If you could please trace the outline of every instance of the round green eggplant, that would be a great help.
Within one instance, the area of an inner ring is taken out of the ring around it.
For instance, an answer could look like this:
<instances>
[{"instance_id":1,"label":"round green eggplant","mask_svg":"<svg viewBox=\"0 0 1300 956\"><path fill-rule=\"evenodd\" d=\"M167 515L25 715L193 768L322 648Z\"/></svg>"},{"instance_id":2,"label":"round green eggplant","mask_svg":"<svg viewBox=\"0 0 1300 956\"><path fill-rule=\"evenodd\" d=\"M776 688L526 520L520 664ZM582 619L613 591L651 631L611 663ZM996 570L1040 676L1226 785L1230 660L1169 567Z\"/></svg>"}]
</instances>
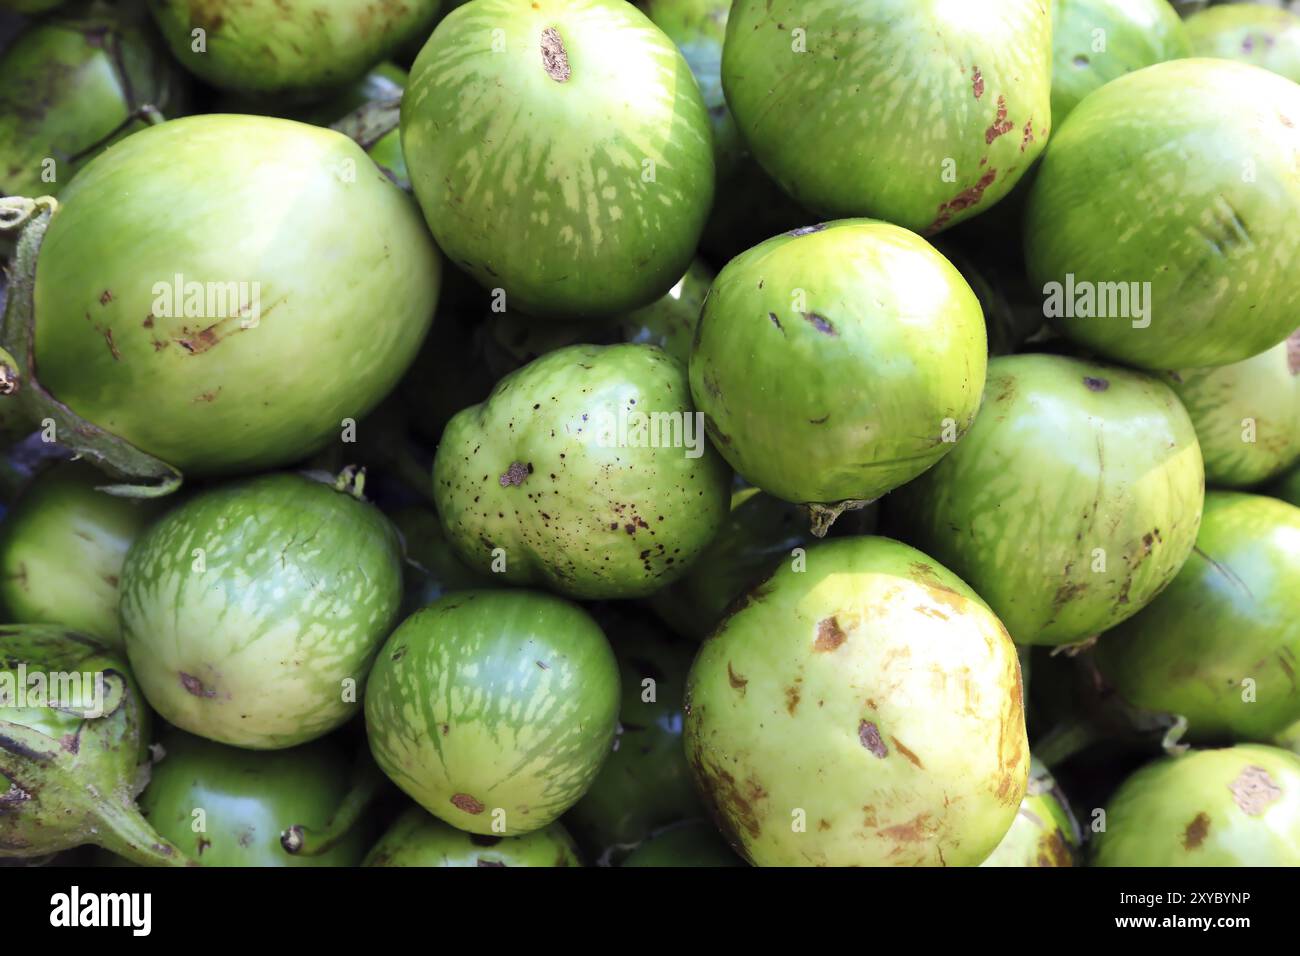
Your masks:
<instances>
[{"instance_id":1,"label":"round green eggplant","mask_svg":"<svg viewBox=\"0 0 1300 956\"><path fill-rule=\"evenodd\" d=\"M326 484L293 474L271 474L206 490L160 519L135 542L127 556L121 580L121 621L128 654L148 701L169 723L212 740L250 749L279 749L310 741L343 724L360 710L362 689L375 654L395 623L402 596L401 550L397 533L378 509Z\"/></svg>"},{"instance_id":2,"label":"round green eggplant","mask_svg":"<svg viewBox=\"0 0 1300 956\"><path fill-rule=\"evenodd\" d=\"M187 83L156 40L151 26L127 5L95 4L73 13L59 15L32 25L13 42L0 59L0 195L55 195L85 162L113 141L143 128L147 121L137 112L148 105L167 115L182 108L187 98Z\"/></svg>"},{"instance_id":3,"label":"round green eggplant","mask_svg":"<svg viewBox=\"0 0 1300 956\"><path fill-rule=\"evenodd\" d=\"M569 596L588 599L644 597L680 576L712 539L727 515L729 473L706 439L699 415L692 406L685 368L662 350L648 345L625 344L609 346L575 346L552 352L501 380L486 401L461 412L447 425L433 464L433 487L437 508L450 541L470 568L498 572L508 583L546 586Z\"/></svg>"},{"instance_id":4,"label":"round green eggplant","mask_svg":"<svg viewBox=\"0 0 1300 956\"><path fill-rule=\"evenodd\" d=\"M686 760L682 742L683 706L686 680L695 647L670 640L657 626L628 615L609 628L622 682L622 700L619 714L620 732L612 753L587 792L566 815L563 821L580 843L604 863L665 825L704 814Z\"/></svg>"},{"instance_id":5,"label":"round green eggplant","mask_svg":"<svg viewBox=\"0 0 1300 956\"><path fill-rule=\"evenodd\" d=\"M367 855L363 865L369 867L566 867L583 865L571 836L557 823L523 835L509 837L464 832L446 824L419 807L412 807L400 816Z\"/></svg>"},{"instance_id":6,"label":"round green eggplant","mask_svg":"<svg viewBox=\"0 0 1300 956\"><path fill-rule=\"evenodd\" d=\"M1300 309L1300 272L1285 265L1300 257L1300 180L1294 166L1300 135L1300 86L1260 68L1223 60L1186 59L1157 64L1113 80L1081 102L1054 134L1030 191L1023 234L1029 277L1043 292L1045 313L1070 340L1113 360L1148 369L1197 368L1238 362L1271 348L1293 332Z\"/></svg>"},{"instance_id":7,"label":"round green eggplant","mask_svg":"<svg viewBox=\"0 0 1300 956\"><path fill-rule=\"evenodd\" d=\"M1045 766L1033 758L1028 788L1012 826L992 854L980 865L984 867L1071 867L1075 865L1081 842L1081 834L1064 793Z\"/></svg>"},{"instance_id":8,"label":"round green eggplant","mask_svg":"<svg viewBox=\"0 0 1300 956\"><path fill-rule=\"evenodd\" d=\"M634 0L635 4L677 45L687 62L698 85L709 116L712 130L716 173L719 181L730 174L748 151L726 101L721 79L722 57L730 0Z\"/></svg>"},{"instance_id":9,"label":"round green eggplant","mask_svg":"<svg viewBox=\"0 0 1300 956\"><path fill-rule=\"evenodd\" d=\"M756 865L979 865L1008 832L1026 791L1030 759L1026 737L1020 671L1015 648L998 619L966 584L922 553L884 537L856 537L819 543L808 550L805 567L784 566L747 596L702 646L689 675L686 700L685 747L698 784L730 843Z\"/></svg>"},{"instance_id":10,"label":"round green eggplant","mask_svg":"<svg viewBox=\"0 0 1300 956\"><path fill-rule=\"evenodd\" d=\"M1106 867L1183 867L1300 866L1300 756L1272 747L1240 744L1226 749L1196 750L1155 761L1125 780L1106 806L1105 829L1094 836L1092 865Z\"/></svg>"},{"instance_id":11,"label":"round green eggplant","mask_svg":"<svg viewBox=\"0 0 1300 956\"><path fill-rule=\"evenodd\" d=\"M620 865L624 867L741 867L745 864L726 844L712 825L702 820L690 820L664 829L653 835L629 854Z\"/></svg>"},{"instance_id":12,"label":"round green eggplant","mask_svg":"<svg viewBox=\"0 0 1300 956\"><path fill-rule=\"evenodd\" d=\"M1191 416L1203 454L1207 481L1213 485L1235 488L1250 487L1277 477L1300 459L1300 330L1284 342L1257 356L1231 365L1166 373L1165 377Z\"/></svg>"},{"instance_id":13,"label":"round green eggplant","mask_svg":"<svg viewBox=\"0 0 1300 956\"><path fill-rule=\"evenodd\" d=\"M1200 11L1185 21L1193 55L1200 57L1218 57L1252 64L1279 74L1300 83L1300 15L1289 10L1277 9L1253 3L1239 3Z\"/></svg>"},{"instance_id":14,"label":"round green eggplant","mask_svg":"<svg viewBox=\"0 0 1300 956\"><path fill-rule=\"evenodd\" d=\"M91 638L55 626L0 626L0 812L0 859L42 857L91 842L135 862L150 865L181 865L193 862L146 823L134 800L149 777L148 733L150 712L123 660L113 651Z\"/></svg>"},{"instance_id":15,"label":"round green eggplant","mask_svg":"<svg viewBox=\"0 0 1300 956\"><path fill-rule=\"evenodd\" d=\"M203 0L149 0L150 10L175 58L188 70L218 89L248 94L275 95L308 99L352 82L407 41L429 30L438 15L441 0Z\"/></svg>"},{"instance_id":16,"label":"round green eggplant","mask_svg":"<svg viewBox=\"0 0 1300 956\"><path fill-rule=\"evenodd\" d=\"M738 0L732 4L721 66L726 99L756 159L800 204L834 217L871 216L929 235L977 214L1007 194L1040 153L1049 136L1052 56L1050 5L1035 0Z\"/></svg>"},{"instance_id":17,"label":"round green eggplant","mask_svg":"<svg viewBox=\"0 0 1300 956\"><path fill-rule=\"evenodd\" d=\"M360 825L348 830L335 844L316 855L291 854L282 847L281 835L291 827L325 828L349 792L349 763L328 740L271 753L237 749L177 731L164 736L161 745L164 756L154 767L151 780L138 801L149 823L203 866L280 867L322 866L345 867L359 865L365 851L366 833Z\"/></svg>"},{"instance_id":18,"label":"round green eggplant","mask_svg":"<svg viewBox=\"0 0 1300 956\"><path fill-rule=\"evenodd\" d=\"M1051 106L1053 123L1057 128L1085 96L1118 77L1153 64L1186 57L1191 54L1186 27L1168 0L1056 0L1053 4L1053 68Z\"/></svg>"},{"instance_id":19,"label":"round green eggplant","mask_svg":"<svg viewBox=\"0 0 1300 956\"><path fill-rule=\"evenodd\" d=\"M129 546L161 511L159 503L112 496L95 489L107 482L103 475L85 463L60 463L36 477L0 524L0 611L8 622L58 624L94 637L121 650L122 640L118 616L119 580Z\"/></svg>"},{"instance_id":20,"label":"round green eggplant","mask_svg":"<svg viewBox=\"0 0 1300 956\"><path fill-rule=\"evenodd\" d=\"M798 507L749 487L733 492L729 517L706 549L683 577L652 595L647 601L655 613L678 634L698 641L706 638L735 600L799 548L806 548L815 538L808 529L807 518Z\"/></svg>"},{"instance_id":21,"label":"round green eggplant","mask_svg":"<svg viewBox=\"0 0 1300 956\"><path fill-rule=\"evenodd\" d=\"M937 466L892 498L908 541L950 566L990 604L1018 643L1061 645L1092 637L1138 612L1166 587L1193 549L1204 498L1204 469L1192 422L1172 391L1154 377L1120 368L1060 356L1030 354L995 358L990 364L983 408L968 436Z\"/></svg>"},{"instance_id":22,"label":"round green eggplant","mask_svg":"<svg viewBox=\"0 0 1300 956\"><path fill-rule=\"evenodd\" d=\"M714 445L744 479L783 500L809 505L821 534L843 509L875 499L917 476L950 452L975 418L986 373L987 341L979 300L959 272L928 243L898 226L867 220L845 220L779 235L737 257L722 270L706 298L689 362L691 390Z\"/></svg>"},{"instance_id":23,"label":"round green eggplant","mask_svg":"<svg viewBox=\"0 0 1300 956\"><path fill-rule=\"evenodd\" d=\"M1196 741L1266 741L1300 718L1300 529L1300 508L1267 497L1233 492L1211 492L1206 496L1204 517L1194 552L1169 587L1147 609L1102 637L1094 651L1101 674L1127 702L1144 709L1180 715L1188 720L1187 738Z\"/></svg>"},{"instance_id":24,"label":"round green eggplant","mask_svg":"<svg viewBox=\"0 0 1300 956\"><path fill-rule=\"evenodd\" d=\"M618 721L619 675L615 658L599 626L577 605L537 591L465 591L449 595L405 620L383 647L367 685L365 705L367 734L378 765L405 792L436 817L462 830L484 835L517 836L549 826L587 791L611 750Z\"/></svg>"},{"instance_id":25,"label":"round green eggplant","mask_svg":"<svg viewBox=\"0 0 1300 956\"><path fill-rule=\"evenodd\" d=\"M37 265L35 355L42 385L80 416L189 474L218 474L262 469L296 461L325 445L349 419L359 419L392 389L420 346L437 300L440 259L409 198L379 172L356 144L335 132L275 118L214 115L175 120L131 136L97 158L71 183L49 225Z\"/></svg>"},{"instance_id":26,"label":"round green eggplant","mask_svg":"<svg viewBox=\"0 0 1300 956\"><path fill-rule=\"evenodd\" d=\"M622 0L476 0L446 16L416 60L402 105L401 138L415 192L435 237L450 259L489 289L504 288L510 307L532 314L569 319L608 318L651 303L681 278L693 256L712 201L714 168L708 113L686 61L670 40L638 10Z\"/></svg>"},{"instance_id":27,"label":"round green eggplant","mask_svg":"<svg viewBox=\"0 0 1300 956\"><path fill-rule=\"evenodd\" d=\"M429 508L411 505L398 511L390 517L403 538L405 556L404 607L412 612L429 605L447 593L495 586L493 578L470 569L456 555L447 540L437 515Z\"/></svg>"}]
</instances>

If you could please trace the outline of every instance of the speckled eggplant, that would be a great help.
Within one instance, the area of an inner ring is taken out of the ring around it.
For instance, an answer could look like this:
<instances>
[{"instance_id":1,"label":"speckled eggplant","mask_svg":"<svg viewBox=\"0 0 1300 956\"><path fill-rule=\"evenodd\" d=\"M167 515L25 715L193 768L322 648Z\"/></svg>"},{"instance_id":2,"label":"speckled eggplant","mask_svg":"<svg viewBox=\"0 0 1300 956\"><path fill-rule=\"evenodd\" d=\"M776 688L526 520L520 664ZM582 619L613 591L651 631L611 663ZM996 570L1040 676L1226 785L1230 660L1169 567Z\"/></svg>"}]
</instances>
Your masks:
<instances>
[{"instance_id":1,"label":"speckled eggplant","mask_svg":"<svg viewBox=\"0 0 1300 956\"><path fill-rule=\"evenodd\" d=\"M1171 584L1146 610L1104 635L1093 650L1102 677L1126 701L1143 709L1180 715L1188 719L1187 739L1202 741L1267 741L1300 717L1300 508L1269 497L1215 490L1206 496L1204 516L1194 551Z\"/></svg>"},{"instance_id":2,"label":"speckled eggplant","mask_svg":"<svg viewBox=\"0 0 1300 956\"><path fill-rule=\"evenodd\" d=\"M473 569L497 571L513 584L542 585L580 599L644 597L680 576L716 533L727 515L729 473L705 438L690 397L685 368L668 354L650 345L625 344L609 346L575 346L552 352L501 380L486 401L461 412L447 425L433 466L433 488L440 517L454 548ZM661 416L657 448L653 429L633 430L637 415ZM625 435L618 428L623 420L629 425Z\"/></svg>"},{"instance_id":3,"label":"speckled eggplant","mask_svg":"<svg viewBox=\"0 0 1300 956\"><path fill-rule=\"evenodd\" d=\"M756 865L979 865L1006 836L1026 791L1030 759L1025 730L1020 672L1015 647L994 614L966 584L925 555L899 542L875 536L821 542L808 550L804 568L783 567L755 589L701 647L688 679L685 734L688 758L717 821L734 846Z\"/></svg>"},{"instance_id":4,"label":"speckled eggplant","mask_svg":"<svg viewBox=\"0 0 1300 956\"><path fill-rule=\"evenodd\" d=\"M1018 643L1060 645L1088 639L1138 612L1170 582L1193 549L1204 498L1204 470L1192 422L1172 391L1154 377L1113 366L1050 355L1030 354L996 358L991 362L983 409L970 432L951 455L891 499L901 535L954 570L986 599Z\"/></svg>"},{"instance_id":5,"label":"speckled eggplant","mask_svg":"<svg viewBox=\"0 0 1300 956\"><path fill-rule=\"evenodd\" d=\"M1105 829L1093 836L1091 864L1104 867L1185 867L1300 866L1300 757L1283 750L1260 745L1239 745L1230 748L1192 751L1152 762L1124 781L1105 807Z\"/></svg>"},{"instance_id":6,"label":"speckled eggplant","mask_svg":"<svg viewBox=\"0 0 1300 956\"><path fill-rule=\"evenodd\" d=\"M363 865L369 867L567 867L583 865L574 842L562 826L556 823L524 835L508 837L463 832L445 823L418 807L412 807L398 818L367 855Z\"/></svg>"},{"instance_id":7,"label":"speckled eggplant","mask_svg":"<svg viewBox=\"0 0 1300 956\"><path fill-rule=\"evenodd\" d=\"M517 589L452 593L407 619L383 646L367 687L365 705L367 737L378 766L405 792L436 817L462 830L485 835L514 836L545 828L583 796L611 750L618 721L619 675L613 652L596 622L577 605L545 593Z\"/></svg>"},{"instance_id":8,"label":"speckled eggplant","mask_svg":"<svg viewBox=\"0 0 1300 956\"><path fill-rule=\"evenodd\" d=\"M279 749L306 742L329 732L360 712L364 684L374 656L394 625L402 595L401 551L397 532L377 509L329 485L294 474L273 474L207 489L162 518L137 540L128 554L121 580L121 621L128 654L149 703L172 724L209 739L251 749Z\"/></svg>"}]
</instances>

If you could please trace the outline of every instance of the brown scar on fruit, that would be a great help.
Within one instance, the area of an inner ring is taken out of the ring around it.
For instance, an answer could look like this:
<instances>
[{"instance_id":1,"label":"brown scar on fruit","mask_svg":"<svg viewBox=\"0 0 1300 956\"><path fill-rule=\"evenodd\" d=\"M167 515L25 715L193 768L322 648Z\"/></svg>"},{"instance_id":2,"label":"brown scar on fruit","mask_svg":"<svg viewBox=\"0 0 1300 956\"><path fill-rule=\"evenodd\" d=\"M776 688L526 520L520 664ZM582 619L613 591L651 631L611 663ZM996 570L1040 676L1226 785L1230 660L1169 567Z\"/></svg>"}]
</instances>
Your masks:
<instances>
[{"instance_id":1,"label":"brown scar on fruit","mask_svg":"<svg viewBox=\"0 0 1300 956\"><path fill-rule=\"evenodd\" d=\"M547 27L542 31L540 44L542 59L545 71L555 81L561 83L567 82L572 74L567 53L563 41L555 27Z\"/></svg>"},{"instance_id":2,"label":"brown scar on fruit","mask_svg":"<svg viewBox=\"0 0 1300 956\"><path fill-rule=\"evenodd\" d=\"M997 102L997 109L994 123L985 132L986 145L990 145L999 137L1014 129L1015 124L1008 119L1008 110L1005 95L999 95Z\"/></svg>"},{"instance_id":3,"label":"brown scar on fruit","mask_svg":"<svg viewBox=\"0 0 1300 956\"><path fill-rule=\"evenodd\" d=\"M836 617L832 616L819 621L817 627L817 636L814 643L814 650L818 652L827 652L835 650L843 644L847 638Z\"/></svg>"},{"instance_id":4,"label":"brown scar on fruit","mask_svg":"<svg viewBox=\"0 0 1300 956\"><path fill-rule=\"evenodd\" d=\"M776 328L784 333L784 330L778 316L773 312L769 312L768 315L769 319Z\"/></svg>"},{"instance_id":5,"label":"brown scar on fruit","mask_svg":"<svg viewBox=\"0 0 1300 956\"><path fill-rule=\"evenodd\" d=\"M1059 831L1054 831L1041 848L1035 862L1041 867L1065 867L1073 865L1073 857L1068 845Z\"/></svg>"},{"instance_id":6,"label":"brown scar on fruit","mask_svg":"<svg viewBox=\"0 0 1300 956\"><path fill-rule=\"evenodd\" d=\"M1032 125L1032 118L1024 125L1022 140L1019 151L1024 152L1028 145L1035 141Z\"/></svg>"},{"instance_id":7,"label":"brown scar on fruit","mask_svg":"<svg viewBox=\"0 0 1300 956\"><path fill-rule=\"evenodd\" d=\"M814 225L799 227L786 233L789 237L800 237L816 233L825 230L827 227L825 223L820 223Z\"/></svg>"},{"instance_id":8,"label":"brown scar on fruit","mask_svg":"<svg viewBox=\"0 0 1300 956\"><path fill-rule=\"evenodd\" d=\"M954 198L940 205L936 220L925 230L925 234L933 233L943 228L958 213L976 205L981 201L983 194L995 180L997 173L997 169L989 169L976 184L964 190Z\"/></svg>"},{"instance_id":9,"label":"brown scar on fruit","mask_svg":"<svg viewBox=\"0 0 1300 956\"><path fill-rule=\"evenodd\" d=\"M216 691L212 689L207 688L200 679L184 672L179 672L178 676L185 690L192 695L203 698L212 698L216 696Z\"/></svg>"},{"instance_id":10,"label":"brown scar on fruit","mask_svg":"<svg viewBox=\"0 0 1300 956\"><path fill-rule=\"evenodd\" d=\"M746 692L748 680L736 674L730 661L728 661L727 669L730 686L740 692L743 697Z\"/></svg>"},{"instance_id":11,"label":"brown scar on fruit","mask_svg":"<svg viewBox=\"0 0 1300 956\"><path fill-rule=\"evenodd\" d=\"M1109 380L1103 378L1088 376L1083 377L1083 383L1088 390L1094 392L1103 392L1109 389Z\"/></svg>"},{"instance_id":12,"label":"brown scar on fruit","mask_svg":"<svg viewBox=\"0 0 1300 956\"><path fill-rule=\"evenodd\" d=\"M1210 817L1202 811L1188 823L1184 833L1182 842L1185 849L1190 850L1200 847L1208 834L1210 827Z\"/></svg>"},{"instance_id":13,"label":"brown scar on fruit","mask_svg":"<svg viewBox=\"0 0 1300 956\"><path fill-rule=\"evenodd\" d=\"M905 746L895 737L890 736L896 750L912 763L919 769L924 769L924 765L915 753Z\"/></svg>"},{"instance_id":14,"label":"brown scar on fruit","mask_svg":"<svg viewBox=\"0 0 1300 956\"><path fill-rule=\"evenodd\" d=\"M113 336L111 328L104 328L103 335L112 356L115 361L121 361L121 355L114 342Z\"/></svg>"},{"instance_id":15,"label":"brown scar on fruit","mask_svg":"<svg viewBox=\"0 0 1300 956\"><path fill-rule=\"evenodd\" d=\"M469 794L461 793L457 793L450 798L450 802L456 807L464 812L474 815L480 814L485 810L485 805Z\"/></svg>"},{"instance_id":16,"label":"brown scar on fruit","mask_svg":"<svg viewBox=\"0 0 1300 956\"><path fill-rule=\"evenodd\" d=\"M979 67L976 65L972 67L972 86L975 100L979 100L982 96L985 90L984 78Z\"/></svg>"},{"instance_id":17,"label":"brown scar on fruit","mask_svg":"<svg viewBox=\"0 0 1300 956\"><path fill-rule=\"evenodd\" d=\"M794 716L801 698L801 693L798 684L798 680L785 691L787 710L790 715Z\"/></svg>"},{"instance_id":18,"label":"brown scar on fruit","mask_svg":"<svg viewBox=\"0 0 1300 956\"><path fill-rule=\"evenodd\" d=\"M881 834L899 843L913 843L922 841L926 837L927 829L926 825L930 815L923 812L905 823L884 828L880 830Z\"/></svg>"},{"instance_id":19,"label":"brown scar on fruit","mask_svg":"<svg viewBox=\"0 0 1300 956\"><path fill-rule=\"evenodd\" d=\"M882 759L888 755L889 751L882 738L876 725L869 721L861 720L859 724L858 735L861 745L876 757Z\"/></svg>"},{"instance_id":20,"label":"brown scar on fruit","mask_svg":"<svg viewBox=\"0 0 1300 956\"><path fill-rule=\"evenodd\" d=\"M1250 816L1260 816L1272 804L1282 798L1282 791L1265 769L1253 765L1245 768L1229 786L1234 801L1241 810Z\"/></svg>"},{"instance_id":21,"label":"brown scar on fruit","mask_svg":"<svg viewBox=\"0 0 1300 956\"><path fill-rule=\"evenodd\" d=\"M98 300L101 306L106 306L113 301L113 296L110 290L105 289L101 294Z\"/></svg>"},{"instance_id":22,"label":"brown scar on fruit","mask_svg":"<svg viewBox=\"0 0 1300 956\"><path fill-rule=\"evenodd\" d=\"M500 487L520 486L532 472L532 466L522 462L516 461L511 463L506 471L499 478Z\"/></svg>"}]
</instances>

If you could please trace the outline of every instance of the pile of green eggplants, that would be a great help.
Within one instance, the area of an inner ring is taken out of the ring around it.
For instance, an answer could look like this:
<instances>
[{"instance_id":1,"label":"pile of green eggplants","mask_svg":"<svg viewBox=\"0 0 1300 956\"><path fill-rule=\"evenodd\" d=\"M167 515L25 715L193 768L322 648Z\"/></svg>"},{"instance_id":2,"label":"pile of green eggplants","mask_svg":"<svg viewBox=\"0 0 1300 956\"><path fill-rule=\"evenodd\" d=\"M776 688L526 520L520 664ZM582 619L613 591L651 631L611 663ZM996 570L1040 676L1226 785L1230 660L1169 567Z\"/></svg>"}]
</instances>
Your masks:
<instances>
[{"instance_id":1,"label":"pile of green eggplants","mask_svg":"<svg viewBox=\"0 0 1300 956\"><path fill-rule=\"evenodd\" d=\"M0 0L0 500L0 860L153 866L1300 866L1300 116L1300 5L1149 0L1004 0L976 18L949 4L861 0Z\"/></svg>"}]
</instances>

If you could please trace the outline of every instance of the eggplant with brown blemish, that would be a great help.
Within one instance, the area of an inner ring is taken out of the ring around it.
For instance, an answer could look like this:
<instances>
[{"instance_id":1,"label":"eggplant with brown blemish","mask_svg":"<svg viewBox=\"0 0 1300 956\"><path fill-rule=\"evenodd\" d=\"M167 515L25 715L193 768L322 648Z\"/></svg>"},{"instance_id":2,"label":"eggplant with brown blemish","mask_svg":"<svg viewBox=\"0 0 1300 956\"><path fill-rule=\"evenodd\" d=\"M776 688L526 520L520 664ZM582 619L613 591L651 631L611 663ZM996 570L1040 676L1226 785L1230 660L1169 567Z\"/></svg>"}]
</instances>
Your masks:
<instances>
[{"instance_id":1,"label":"eggplant with brown blemish","mask_svg":"<svg viewBox=\"0 0 1300 956\"><path fill-rule=\"evenodd\" d=\"M746 597L701 647L688 678L685 731L687 755L713 816L734 848L756 865L978 865L993 851L1011 826L1026 791L1030 763L1017 652L1003 626L975 592L948 570L912 547L881 537L856 537L814 544L800 567L784 566Z\"/></svg>"},{"instance_id":2,"label":"eggplant with brown blemish","mask_svg":"<svg viewBox=\"0 0 1300 956\"><path fill-rule=\"evenodd\" d=\"M368 853L362 865L368 867L570 867L583 865L574 841L559 823L519 836L488 835L464 832L443 822L416 805L401 815Z\"/></svg>"},{"instance_id":3,"label":"eggplant with brown blemish","mask_svg":"<svg viewBox=\"0 0 1300 956\"><path fill-rule=\"evenodd\" d=\"M1222 749L1196 750L1152 762L1127 779L1110 799L1092 841L1091 865L1109 867L1300 866L1300 756L1274 747L1244 744Z\"/></svg>"},{"instance_id":4,"label":"eggplant with brown blemish","mask_svg":"<svg viewBox=\"0 0 1300 956\"><path fill-rule=\"evenodd\" d=\"M1101 637L1093 651L1100 673L1125 701L1136 707L1179 715L1187 720L1187 735L1190 740L1214 742L1267 741L1300 718L1300 508L1269 497L1215 490L1206 496L1204 515L1194 550L1170 585L1140 613Z\"/></svg>"},{"instance_id":5,"label":"eggplant with brown blemish","mask_svg":"<svg viewBox=\"0 0 1300 956\"><path fill-rule=\"evenodd\" d=\"M586 320L610 318L650 304L674 285L690 264L712 202L715 173L709 115L687 63L671 40L636 8L622 0L477 0L453 10L439 25L416 60L402 104L401 142L417 198L440 248L487 289L503 289L510 308L545 318Z\"/></svg>"},{"instance_id":6,"label":"eggplant with brown blemish","mask_svg":"<svg viewBox=\"0 0 1300 956\"><path fill-rule=\"evenodd\" d=\"M1071 867L1076 865L1082 841L1082 833L1063 791L1048 769L1035 758L1031 762L1031 770L1028 789L1012 826L994 852L980 865L984 867Z\"/></svg>"},{"instance_id":7,"label":"eggplant with brown blemish","mask_svg":"<svg viewBox=\"0 0 1300 956\"><path fill-rule=\"evenodd\" d=\"M600 626L580 607L554 595L517 589L462 591L446 596L402 622L382 648L366 686L365 711L367 737L378 766L426 811L460 830L487 836L520 836L548 827L580 799L595 779L614 744L619 712L619 667Z\"/></svg>"},{"instance_id":8,"label":"eggplant with brown blemish","mask_svg":"<svg viewBox=\"0 0 1300 956\"><path fill-rule=\"evenodd\" d=\"M976 417L987 366L987 335L978 299L960 272L926 241L898 226L867 220L848 220L798 229L771 239L732 260L720 273L706 299L694 341L690 365L691 390L715 446L742 477L771 495L810 508L814 533L822 535L843 511L859 508L921 474L953 450Z\"/></svg>"},{"instance_id":9,"label":"eggplant with brown blemish","mask_svg":"<svg viewBox=\"0 0 1300 956\"><path fill-rule=\"evenodd\" d=\"M1000 357L991 361L982 410L969 433L948 457L890 499L899 534L952 568L987 600L1018 643L1060 645L1086 640L1130 617L1154 599L1172 579L1193 549L1204 499L1204 468L1192 421L1170 388L1152 376L1108 365L1043 354Z\"/></svg>"},{"instance_id":10,"label":"eggplant with brown blemish","mask_svg":"<svg viewBox=\"0 0 1300 956\"><path fill-rule=\"evenodd\" d=\"M1003 0L997 3L943 3L894 0L736 0L730 14L721 70L727 99L741 131L761 165L799 202L828 217L872 216L927 234L945 229L992 206L1011 190L1046 146L1051 125L1050 92L1052 62L1050 5L1037 0Z\"/></svg>"},{"instance_id":11,"label":"eggplant with brown blemish","mask_svg":"<svg viewBox=\"0 0 1300 956\"><path fill-rule=\"evenodd\" d=\"M520 585L542 585L570 596L589 599L644 597L683 575L726 519L730 473L709 443L691 400L685 368L667 353L651 345L623 344L607 346L578 345L549 353L501 380L486 401L460 412L446 428L433 465L433 490L440 519L455 550L472 569L499 573L503 581Z\"/></svg>"},{"instance_id":12,"label":"eggplant with brown blemish","mask_svg":"<svg viewBox=\"0 0 1300 956\"><path fill-rule=\"evenodd\" d=\"M91 455L113 473L133 477L139 457L194 477L246 472L294 462L316 451L379 403L413 360L430 322L439 291L440 258L410 198L383 175L356 144L339 133L285 120L254 116L207 115L175 120L132 135L93 160L62 193L59 202L26 204L24 238L46 231L24 274L9 290L5 346L25 341L20 325L32 322L33 355L22 360L20 389L5 401L25 401L33 421L56 420L58 441Z\"/></svg>"}]
</instances>

